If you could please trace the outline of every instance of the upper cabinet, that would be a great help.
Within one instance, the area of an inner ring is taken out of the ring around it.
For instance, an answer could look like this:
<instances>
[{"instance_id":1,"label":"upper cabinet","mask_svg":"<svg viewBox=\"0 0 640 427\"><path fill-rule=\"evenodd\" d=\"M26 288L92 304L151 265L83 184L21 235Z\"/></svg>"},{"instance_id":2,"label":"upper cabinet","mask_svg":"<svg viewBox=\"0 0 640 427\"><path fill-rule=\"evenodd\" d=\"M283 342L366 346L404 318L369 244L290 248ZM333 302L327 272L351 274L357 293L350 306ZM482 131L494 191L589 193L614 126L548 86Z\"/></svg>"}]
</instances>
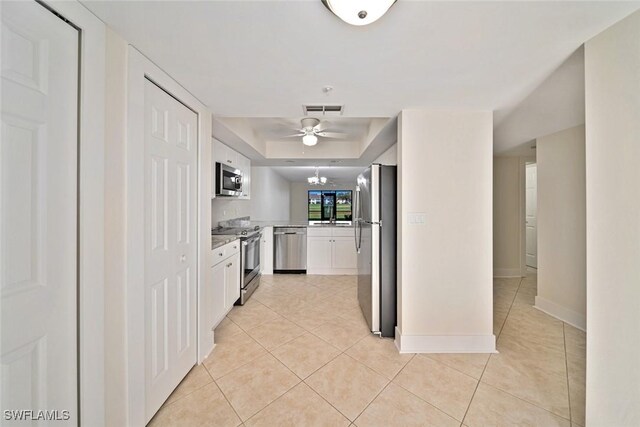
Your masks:
<instances>
[{"instance_id":1,"label":"upper cabinet","mask_svg":"<svg viewBox=\"0 0 640 427\"><path fill-rule=\"evenodd\" d=\"M213 186L214 190L217 177L215 173L215 162L217 162L225 164L241 171L243 176L243 194L237 198L244 199L250 199L251 179L251 163L250 159L244 156L228 146L214 138L212 138L213 148L213 166Z\"/></svg>"},{"instance_id":2,"label":"upper cabinet","mask_svg":"<svg viewBox=\"0 0 640 427\"><path fill-rule=\"evenodd\" d=\"M213 157L215 162L223 163L231 166L238 167L238 156L242 156L231 148L219 141L214 138L213 141Z\"/></svg>"},{"instance_id":3,"label":"upper cabinet","mask_svg":"<svg viewBox=\"0 0 640 427\"><path fill-rule=\"evenodd\" d=\"M251 163L250 159L238 153L237 160L237 168L241 170L243 175L243 194L239 198L250 199L251 179Z\"/></svg>"}]
</instances>

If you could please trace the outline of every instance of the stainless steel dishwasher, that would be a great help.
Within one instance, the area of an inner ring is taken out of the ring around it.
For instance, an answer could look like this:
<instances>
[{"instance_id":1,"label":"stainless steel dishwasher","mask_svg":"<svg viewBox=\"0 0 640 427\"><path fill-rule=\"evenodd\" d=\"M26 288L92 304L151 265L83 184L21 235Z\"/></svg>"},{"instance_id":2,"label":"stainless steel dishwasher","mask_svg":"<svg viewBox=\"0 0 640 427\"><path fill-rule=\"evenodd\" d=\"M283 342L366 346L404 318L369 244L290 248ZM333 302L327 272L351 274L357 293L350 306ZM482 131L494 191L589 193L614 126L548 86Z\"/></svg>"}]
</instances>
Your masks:
<instances>
[{"instance_id":1,"label":"stainless steel dishwasher","mask_svg":"<svg viewBox=\"0 0 640 427\"><path fill-rule=\"evenodd\" d=\"M274 227L274 273L291 273L306 274L307 243L306 234L306 227Z\"/></svg>"}]
</instances>

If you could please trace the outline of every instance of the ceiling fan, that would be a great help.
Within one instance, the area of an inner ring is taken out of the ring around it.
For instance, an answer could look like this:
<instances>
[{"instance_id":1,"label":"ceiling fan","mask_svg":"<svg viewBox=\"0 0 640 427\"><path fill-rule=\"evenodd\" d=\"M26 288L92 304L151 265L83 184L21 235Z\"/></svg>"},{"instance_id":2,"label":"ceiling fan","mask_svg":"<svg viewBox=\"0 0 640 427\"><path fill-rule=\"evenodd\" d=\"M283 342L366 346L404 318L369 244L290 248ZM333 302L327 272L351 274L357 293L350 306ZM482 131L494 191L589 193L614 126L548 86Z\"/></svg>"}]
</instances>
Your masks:
<instances>
[{"instance_id":1,"label":"ceiling fan","mask_svg":"<svg viewBox=\"0 0 640 427\"><path fill-rule=\"evenodd\" d=\"M285 137L302 137L303 144L310 146L316 145L318 141L318 137L331 138L342 138L347 134L327 130L324 126L326 122L322 123L316 118L303 118L301 121L301 128L296 130L298 133L292 135L288 135Z\"/></svg>"}]
</instances>

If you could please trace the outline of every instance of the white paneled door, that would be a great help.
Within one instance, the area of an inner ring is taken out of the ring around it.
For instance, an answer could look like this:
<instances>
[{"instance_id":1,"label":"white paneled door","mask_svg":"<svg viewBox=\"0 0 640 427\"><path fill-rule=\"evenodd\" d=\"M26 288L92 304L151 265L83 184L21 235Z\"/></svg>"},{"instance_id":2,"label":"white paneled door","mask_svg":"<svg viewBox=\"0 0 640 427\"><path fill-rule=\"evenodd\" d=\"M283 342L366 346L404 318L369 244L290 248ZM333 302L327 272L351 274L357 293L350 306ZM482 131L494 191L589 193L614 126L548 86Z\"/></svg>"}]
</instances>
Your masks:
<instances>
[{"instance_id":1,"label":"white paneled door","mask_svg":"<svg viewBox=\"0 0 640 427\"><path fill-rule=\"evenodd\" d=\"M145 303L146 420L150 419L196 362L196 292L197 262L196 255L197 204L196 200L197 180L197 115L152 82L145 79L144 121L145 131Z\"/></svg>"},{"instance_id":2,"label":"white paneled door","mask_svg":"<svg viewBox=\"0 0 640 427\"><path fill-rule=\"evenodd\" d=\"M537 268L537 164L528 164L526 167L526 265L530 267Z\"/></svg>"},{"instance_id":3,"label":"white paneled door","mask_svg":"<svg viewBox=\"0 0 640 427\"><path fill-rule=\"evenodd\" d=\"M0 199L1 361L0 370L2 425L32 425L31 421L8 421L6 410L34 410L26 419L42 415L63 420L37 422L37 425L78 425L77 398L77 267L78 103L79 32L37 2L3 2L1 30L1 90ZM21 415L13 411L8 418Z\"/></svg>"}]
</instances>

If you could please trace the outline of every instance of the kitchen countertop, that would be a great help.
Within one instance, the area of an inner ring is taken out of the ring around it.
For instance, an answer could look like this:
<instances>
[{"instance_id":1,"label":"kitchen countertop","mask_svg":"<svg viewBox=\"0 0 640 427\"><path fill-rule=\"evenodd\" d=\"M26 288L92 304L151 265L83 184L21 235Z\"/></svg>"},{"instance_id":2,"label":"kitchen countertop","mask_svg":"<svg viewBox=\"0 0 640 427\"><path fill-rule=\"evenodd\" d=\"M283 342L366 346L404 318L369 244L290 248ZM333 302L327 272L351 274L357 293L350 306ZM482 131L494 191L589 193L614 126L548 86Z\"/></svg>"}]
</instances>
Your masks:
<instances>
[{"instance_id":1,"label":"kitchen countertop","mask_svg":"<svg viewBox=\"0 0 640 427\"><path fill-rule=\"evenodd\" d=\"M237 240L239 237L235 235L215 235L211 236L212 241L211 248L212 250L222 246L233 241Z\"/></svg>"},{"instance_id":2,"label":"kitchen countertop","mask_svg":"<svg viewBox=\"0 0 640 427\"><path fill-rule=\"evenodd\" d=\"M339 228L348 227L352 227L352 224L310 224L306 221L251 221L251 226L257 225L261 228L270 226L275 227L294 227L292 228L301 227L341 227Z\"/></svg>"}]
</instances>

